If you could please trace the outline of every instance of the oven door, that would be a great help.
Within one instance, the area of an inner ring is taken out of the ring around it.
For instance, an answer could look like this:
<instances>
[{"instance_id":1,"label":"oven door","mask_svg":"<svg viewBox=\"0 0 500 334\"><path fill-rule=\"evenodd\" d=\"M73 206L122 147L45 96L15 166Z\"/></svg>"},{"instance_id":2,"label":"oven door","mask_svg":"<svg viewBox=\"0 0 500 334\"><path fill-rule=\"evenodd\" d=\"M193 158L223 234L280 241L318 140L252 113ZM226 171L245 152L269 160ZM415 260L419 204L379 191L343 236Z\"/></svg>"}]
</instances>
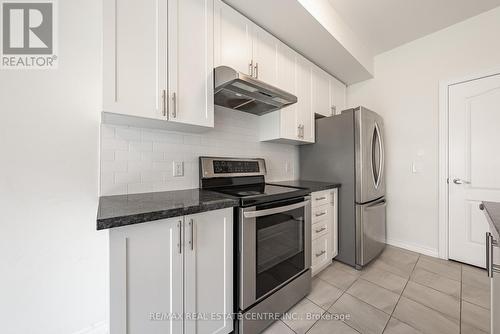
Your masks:
<instances>
[{"instance_id":1,"label":"oven door","mask_svg":"<svg viewBox=\"0 0 500 334\"><path fill-rule=\"evenodd\" d=\"M310 199L307 197L298 199L283 201L240 209L239 244L240 295L239 300L240 309L244 310L250 306L278 289L294 278L310 268L311 260L311 214Z\"/></svg>"}]
</instances>

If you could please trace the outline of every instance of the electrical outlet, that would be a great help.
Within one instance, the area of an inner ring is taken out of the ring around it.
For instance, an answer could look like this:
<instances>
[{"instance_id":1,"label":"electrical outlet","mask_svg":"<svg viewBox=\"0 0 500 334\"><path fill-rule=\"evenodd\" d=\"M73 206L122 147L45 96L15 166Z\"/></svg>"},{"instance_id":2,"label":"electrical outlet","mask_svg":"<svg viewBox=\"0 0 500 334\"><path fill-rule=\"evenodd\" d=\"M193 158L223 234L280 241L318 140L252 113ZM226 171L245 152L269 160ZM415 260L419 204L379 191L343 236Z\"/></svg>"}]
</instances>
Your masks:
<instances>
[{"instance_id":1,"label":"electrical outlet","mask_svg":"<svg viewBox=\"0 0 500 334\"><path fill-rule=\"evenodd\" d=\"M184 176L184 162L182 161L174 161L173 164L173 176L176 177L180 177Z\"/></svg>"}]
</instances>

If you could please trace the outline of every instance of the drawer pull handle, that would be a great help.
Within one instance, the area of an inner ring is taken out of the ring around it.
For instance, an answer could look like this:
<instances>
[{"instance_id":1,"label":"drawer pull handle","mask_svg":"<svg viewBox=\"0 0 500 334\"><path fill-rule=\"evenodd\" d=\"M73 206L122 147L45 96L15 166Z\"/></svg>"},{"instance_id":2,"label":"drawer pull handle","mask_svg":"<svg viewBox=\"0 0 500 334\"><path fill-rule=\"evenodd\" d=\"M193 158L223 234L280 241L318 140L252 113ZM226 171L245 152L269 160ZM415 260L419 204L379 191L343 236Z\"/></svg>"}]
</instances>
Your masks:
<instances>
[{"instance_id":1,"label":"drawer pull handle","mask_svg":"<svg viewBox=\"0 0 500 334\"><path fill-rule=\"evenodd\" d=\"M325 228L327 227L323 227L319 229L314 230L316 231L314 232L319 233L327 229Z\"/></svg>"},{"instance_id":2,"label":"drawer pull handle","mask_svg":"<svg viewBox=\"0 0 500 334\"><path fill-rule=\"evenodd\" d=\"M315 254L316 257L319 257L325 254L326 252L327 251L323 250L320 252Z\"/></svg>"},{"instance_id":3,"label":"drawer pull handle","mask_svg":"<svg viewBox=\"0 0 500 334\"><path fill-rule=\"evenodd\" d=\"M318 213L315 214L316 217L319 217L327 214L327 212L325 211Z\"/></svg>"},{"instance_id":4,"label":"drawer pull handle","mask_svg":"<svg viewBox=\"0 0 500 334\"><path fill-rule=\"evenodd\" d=\"M324 196L316 198L317 201L324 200L326 199L326 196Z\"/></svg>"}]
</instances>

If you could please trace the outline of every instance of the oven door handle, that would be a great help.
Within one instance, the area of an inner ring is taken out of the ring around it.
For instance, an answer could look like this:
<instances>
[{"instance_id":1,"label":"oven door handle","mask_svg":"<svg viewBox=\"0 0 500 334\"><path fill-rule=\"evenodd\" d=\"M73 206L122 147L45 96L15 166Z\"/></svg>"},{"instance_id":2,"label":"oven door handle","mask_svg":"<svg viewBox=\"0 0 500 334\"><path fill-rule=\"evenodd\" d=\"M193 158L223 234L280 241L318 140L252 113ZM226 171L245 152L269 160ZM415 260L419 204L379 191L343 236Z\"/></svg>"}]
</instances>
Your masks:
<instances>
[{"instance_id":1,"label":"oven door handle","mask_svg":"<svg viewBox=\"0 0 500 334\"><path fill-rule=\"evenodd\" d=\"M271 215L288 211L307 206L309 204L310 200L305 200L305 201L285 206L282 206L274 208L262 210L252 211L243 212L244 218L253 218Z\"/></svg>"}]
</instances>

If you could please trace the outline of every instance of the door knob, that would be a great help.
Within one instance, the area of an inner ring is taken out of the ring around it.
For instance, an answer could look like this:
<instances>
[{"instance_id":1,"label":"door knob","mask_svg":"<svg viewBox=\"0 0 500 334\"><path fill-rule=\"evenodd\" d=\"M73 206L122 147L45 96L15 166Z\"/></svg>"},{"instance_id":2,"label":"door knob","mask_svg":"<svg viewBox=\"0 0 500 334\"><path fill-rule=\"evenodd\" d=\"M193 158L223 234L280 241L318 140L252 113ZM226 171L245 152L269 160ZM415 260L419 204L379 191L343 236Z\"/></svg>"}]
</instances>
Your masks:
<instances>
[{"instance_id":1,"label":"door knob","mask_svg":"<svg viewBox=\"0 0 500 334\"><path fill-rule=\"evenodd\" d=\"M462 180L457 178L455 178L454 180L453 178L453 183L458 185L465 184L469 184L472 182Z\"/></svg>"}]
</instances>

